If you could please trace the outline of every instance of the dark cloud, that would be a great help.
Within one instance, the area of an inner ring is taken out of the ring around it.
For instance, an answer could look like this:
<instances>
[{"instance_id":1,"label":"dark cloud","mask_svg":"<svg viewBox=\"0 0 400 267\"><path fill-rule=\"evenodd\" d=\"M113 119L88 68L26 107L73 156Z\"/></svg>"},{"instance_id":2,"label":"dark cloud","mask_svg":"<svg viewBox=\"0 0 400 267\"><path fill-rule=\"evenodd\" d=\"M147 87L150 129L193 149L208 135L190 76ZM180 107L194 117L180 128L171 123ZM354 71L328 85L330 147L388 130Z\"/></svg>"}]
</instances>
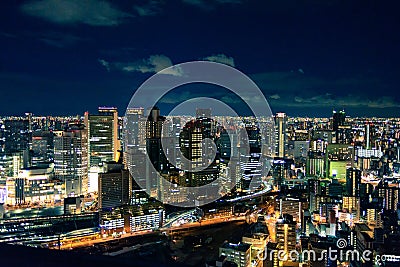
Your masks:
<instances>
[{"instance_id":1,"label":"dark cloud","mask_svg":"<svg viewBox=\"0 0 400 267\"><path fill-rule=\"evenodd\" d=\"M163 9L162 9L165 3L164 1L154 0L148 0L150 1L145 1L144 3L133 6L139 16L153 16L157 15L161 13Z\"/></svg>"},{"instance_id":2,"label":"dark cloud","mask_svg":"<svg viewBox=\"0 0 400 267\"><path fill-rule=\"evenodd\" d=\"M108 2L97 0L87 0L83 1L79 0L37 0L35 1L31 1L26 3L21 6L21 10L28 15L44 19L54 23L63 24L75 24L79 23L94 26L112 26L119 25L132 15L119 9Z\"/></svg>"}]
</instances>

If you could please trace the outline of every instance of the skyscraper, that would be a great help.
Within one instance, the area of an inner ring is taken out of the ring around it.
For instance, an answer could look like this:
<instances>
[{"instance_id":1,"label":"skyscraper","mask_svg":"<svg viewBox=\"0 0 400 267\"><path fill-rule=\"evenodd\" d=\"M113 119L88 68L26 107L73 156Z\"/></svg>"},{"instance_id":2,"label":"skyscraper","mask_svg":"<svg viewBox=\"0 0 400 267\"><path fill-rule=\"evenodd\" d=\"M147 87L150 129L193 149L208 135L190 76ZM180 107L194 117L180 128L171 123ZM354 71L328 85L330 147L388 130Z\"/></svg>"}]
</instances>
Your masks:
<instances>
[{"instance_id":1,"label":"skyscraper","mask_svg":"<svg viewBox=\"0 0 400 267\"><path fill-rule=\"evenodd\" d=\"M54 140L54 164L55 178L64 182L65 195L70 196L78 196L87 193L88 187L88 160L87 143L88 145L87 131L83 125L77 124L79 125L71 125L66 131L57 131Z\"/></svg>"},{"instance_id":2,"label":"skyscraper","mask_svg":"<svg viewBox=\"0 0 400 267\"><path fill-rule=\"evenodd\" d=\"M396 187L396 184L389 184L387 180L382 180L378 185L376 188L379 197L383 199L383 209L388 210L396 210L399 202L400 196L400 191L398 187Z\"/></svg>"},{"instance_id":3,"label":"skyscraper","mask_svg":"<svg viewBox=\"0 0 400 267\"><path fill-rule=\"evenodd\" d=\"M217 179L219 175L219 170L214 158L210 158L210 147L202 140L205 138L213 138L210 129L213 122L208 119L197 119L186 123L182 130L179 138L180 148L183 156L190 161L191 161L190 166L184 166L189 169L186 173L187 179L187 184L190 186L200 186L208 184ZM196 171L196 168L205 167L205 166L209 166L201 171Z\"/></svg>"},{"instance_id":4,"label":"skyscraper","mask_svg":"<svg viewBox=\"0 0 400 267\"><path fill-rule=\"evenodd\" d=\"M350 196L359 197L360 192L359 188L361 183L361 170L354 168L350 168L346 170L346 192L348 196Z\"/></svg>"},{"instance_id":5,"label":"skyscraper","mask_svg":"<svg viewBox=\"0 0 400 267\"><path fill-rule=\"evenodd\" d=\"M276 123L275 121L276 127L276 137L277 135L276 142L276 156L279 157L285 157L286 155L286 148L287 136L286 132L287 128L287 117L285 113L277 113L276 116Z\"/></svg>"},{"instance_id":6,"label":"skyscraper","mask_svg":"<svg viewBox=\"0 0 400 267\"><path fill-rule=\"evenodd\" d=\"M89 167L93 167L97 166L102 162L117 160L118 155L118 151L120 148L120 143L118 139L118 115L117 108L113 107L99 107L98 114L93 114L85 113L85 124L88 134L88 155Z\"/></svg>"},{"instance_id":7,"label":"skyscraper","mask_svg":"<svg viewBox=\"0 0 400 267\"><path fill-rule=\"evenodd\" d=\"M249 144L249 154L241 152L241 157L247 157L247 162L241 162L242 178L238 186L242 191L253 190L260 186L261 182L261 178L262 174L261 169L262 162L261 161L261 135L259 127L252 125L247 125L245 128L245 133L247 136Z\"/></svg>"},{"instance_id":8,"label":"skyscraper","mask_svg":"<svg viewBox=\"0 0 400 267\"><path fill-rule=\"evenodd\" d=\"M276 238L277 248L280 250L284 251L286 256L288 256L290 252L296 249L296 224L293 220L292 216L288 214L283 214L277 221L275 225L276 229Z\"/></svg>"},{"instance_id":9,"label":"skyscraper","mask_svg":"<svg viewBox=\"0 0 400 267\"><path fill-rule=\"evenodd\" d=\"M139 130L139 124L140 120L143 116L144 112L144 108L138 107L140 108L128 108L126 112L125 116L124 135L126 144L125 145L125 149L131 148L134 149L139 149L139 139L140 135Z\"/></svg>"},{"instance_id":10,"label":"skyscraper","mask_svg":"<svg viewBox=\"0 0 400 267\"><path fill-rule=\"evenodd\" d=\"M11 153L20 152L29 149L29 145L31 141L31 136L30 125L29 120L21 119L16 119L12 120L4 120L4 140L5 138L4 151L6 153Z\"/></svg>"},{"instance_id":11,"label":"skyscraper","mask_svg":"<svg viewBox=\"0 0 400 267\"><path fill-rule=\"evenodd\" d=\"M181 132L179 139L180 148L183 156L191 162L185 168L186 186L194 187L198 187L213 183L219 176L219 168L215 156L212 155L210 146L207 142L203 142L203 138L214 138L211 129L214 122L212 119L204 118L193 120L186 123ZM214 186L211 188L204 189L199 188L199 194L206 197L215 196L218 192L218 186ZM201 170L196 170L196 168L205 168Z\"/></svg>"},{"instance_id":12,"label":"skyscraper","mask_svg":"<svg viewBox=\"0 0 400 267\"><path fill-rule=\"evenodd\" d=\"M333 110L332 124L332 128L336 135L336 143L341 144L351 144L353 139L352 134L352 129L351 125L347 125L346 122L346 115L344 110L338 112L334 111Z\"/></svg>"},{"instance_id":13,"label":"skyscraper","mask_svg":"<svg viewBox=\"0 0 400 267\"><path fill-rule=\"evenodd\" d=\"M345 125L345 119L346 115L344 110L337 112L334 109L333 113L332 122L332 128L334 131L338 131L339 127Z\"/></svg>"},{"instance_id":14,"label":"skyscraper","mask_svg":"<svg viewBox=\"0 0 400 267\"><path fill-rule=\"evenodd\" d=\"M128 170L123 168L123 164L115 162L106 162L105 165L105 172L99 174L99 182L98 180L99 190L98 194L99 196L99 207L102 209L108 209L124 205L129 203L132 187L132 182L131 177Z\"/></svg>"},{"instance_id":15,"label":"skyscraper","mask_svg":"<svg viewBox=\"0 0 400 267\"><path fill-rule=\"evenodd\" d=\"M54 157L53 153L54 149L54 145L53 142L54 138L54 134L52 132L46 131L35 131L37 132L33 132L31 149L33 154L32 161L33 164L41 162L50 161L52 161Z\"/></svg>"},{"instance_id":16,"label":"skyscraper","mask_svg":"<svg viewBox=\"0 0 400 267\"><path fill-rule=\"evenodd\" d=\"M166 167L167 162L166 161L165 154L163 153L161 141L161 136L163 128L163 124L166 118L160 115L160 111L157 107L153 107L150 111L146 123L146 152L151 162L146 161L146 188L151 191L147 192L153 197L160 194L161 188L160 182L159 175Z\"/></svg>"}]
</instances>

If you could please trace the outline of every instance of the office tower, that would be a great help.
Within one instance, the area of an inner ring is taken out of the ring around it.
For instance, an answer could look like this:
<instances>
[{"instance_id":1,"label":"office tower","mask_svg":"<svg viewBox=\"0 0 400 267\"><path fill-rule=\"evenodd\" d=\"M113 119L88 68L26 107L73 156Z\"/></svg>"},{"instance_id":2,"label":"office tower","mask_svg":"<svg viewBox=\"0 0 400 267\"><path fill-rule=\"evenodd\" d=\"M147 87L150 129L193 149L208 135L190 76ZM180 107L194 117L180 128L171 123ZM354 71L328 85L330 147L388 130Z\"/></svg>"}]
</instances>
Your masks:
<instances>
[{"instance_id":1,"label":"office tower","mask_svg":"<svg viewBox=\"0 0 400 267\"><path fill-rule=\"evenodd\" d=\"M319 152L326 153L326 149L328 144L336 143L336 132L332 130L313 130L312 133L312 140L310 144L310 151L315 152Z\"/></svg>"},{"instance_id":2,"label":"office tower","mask_svg":"<svg viewBox=\"0 0 400 267\"><path fill-rule=\"evenodd\" d=\"M300 141L294 140L296 141L289 141L289 147L291 148L288 153L288 156L297 160L305 159L306 158L309 151L310 143L309 141Z\"/></svg>"},{"instance_id":3,"label":"office tower","mask_svg":"<svg viewBox=\"0 0 400 267\"><path fill-rule=\"evenodd\" d=\"M308 156L306 160L306 175L308 176L325 177L325 168L326 170L325 163L325 156L326 155L321 152L309 152Z\"/></svg>"},{"instance_id":4,"label":"office tower","mask_svg":"<svg viewBox=\"0 0 400 267\"><path fill-rule=\"evenodd\" d=\"M368 151L370 148L370 141L371 143L370 136L371 138L370 129L370 123L367 123L365 126L365 147Z\"/></svg>"},{"instance_id":5,"label":"office tower","mask_svg":"<svg viewBox=\"0 0 400 267\"><path fill-rule=\"evenodd\" d=\"M343 186L339 183L337 179L332 179L332 180L328 187L328 191L329 191L328 195L332 197L341 197L343 194Z\"/></svg>"},{"instance_id":6,"label":"office tower","mask_svg":"<svg viewBox=\"0 0 400 267\"><path fill-rule=\"evenodd\" d=\"M286 152L287 132L286 134L287 128L287 117L285 113L277 113L275 118L276 130L276 156L279 157L284 157L286 156Z\"/></svg>"},{"instance_id":7,"label":"office tower","mask_svg":"<svg viewBox=\"0 0 400 267\"><path fill-rule=\"evenodd\" d=\"M346 211L355 215L354 220L358 221L360 218L361 207L360 204L360 199L359 197L351 196L343 196L342 201L342 209L346 210Z\"/></svg>"},{"instance_id":8,"label":"office tower","mask_svg":"<svg viewBox=\"0 0 400 267\"><path fill-rule=\"evenodd\" d=\"M273 173L273 182L275 186L278 186L278 189L284 182L286 177L285 164L285 160L282 158L274 158L272 169Z\"/></svg>"},{"instance_id":9,"label":"office tower","mask_svg":"<svg viewBox=\"0 0 400 267\"><path fill-rule=\"evenodd\" d=\"M23 157L23 153L19 152L20 153L14 153L10 155L2 155L0 158L0 179L6 179L9 177L17 177L20 169L24 167L23 161L24 161Z\"/></svg>"},{"instance_id":10,"label":"office tower","mask_svg":"<svg viewBox=\"0 0 400 267\"><path fill-rule=\"evenodd\" d=\"M150 111L146 123L146 139L157 138L161 138L162 131L164 120L165 122L165 117L161 116L159 108L155 107L153 107Z\"/></svg>"},{"instance_id":11,"label":"office tower","mask_svg":"<svg viewBox=\"0 0 400 267\"><path fill-rule=\"evenodd\" d=\"M108 162L104 164L105 172L103 173L99 173L99 177L98 186L99 190L98 194L99 198L99 208L104 210L114 208L123 205L129 204L132 186L132 180L128 170L123 168L123 164L115 162Z\"/></svg>"},{"instance_id":12,"label":"office tower","mask_svg":"<svg viewBox=\"0 0 400 267\"><path fill-rule=\"evenodd\" d=\"M207 120L197 119L199 120L193 120L187 123L183 128L180 134L179 141L181 151L183 156L190 161L189 166L184 166L188 171L185 173L188 186L196 187L208 184L216 180L219 176L219 170L216 161L211 152L208 142L203 142L203 138L214 138L212 137L209 125L212 124ZM206 167L206 168L200 171L196 171L196 169Z\"/></svg>"},{"instance_id":13,"label":"office tower","mask_svg":"<svg viewBox=\"0 0 400 267\"><path fill-rule=\"evenodd\" d=\"M217 141L217 146L219 153L220 151L220 156L221 158L229 160L231 157L231 141L230 136L226 130L224 129L222 129L220 133L220 136Z\"/></svg>"},{"instance_id":14,"label":"office tower","mask_svg":"<svg viewBox=\"0 0 400 267\"><path fill-rule=\"evenodd\" d=\"M118 151L120 148L120 144L118 138L118 115L117 108L111 107L98 107L98 114L90 114L85 111L85 124L88 134L88 154L89 168L92 167L97 166L101 163L116 160L118 156Z\"/></svg>"},{"instance_id":15,"label":"office tower","mask_svg":"<svg viewBox=\"0 0 400 267\"><path fill-rule=\"evenodd\" d=\"M139 149L139 136L140 138L139 129L139 124L140 120L143 116L144 112L144 108L138 107L140 108L128 108L125 115L124 136L125 145L125 149L129 148L135 149Z\"/></svg>"},{"instance_id":16,"label":"office tower","mask_svg":"<svg viewBox=\"0 0 400 267\"><path fill-rule=\"evenodd\" d=\"M244 243L238 242L240 243L233 243L225 242L219 249L219 256L227 257L227 261L233 262L235 263L237 267L250 267L251 265L251 251L252 245L250 244Z\"/></svg>"},{"instance_id":17,"label":"office tower","mask_svg":"<svg viewBox=\"0 0 400 267\"><path fill-rule=\"evenodd\" d=\"M72 125L64 131L56 132L56 136L54 138L54 164L55 178L61 180L64 184L65 196L78 196L82 194L86 194L88 190L88 138L87 131L83 125L78 124L76 125Z\"/></svg>"},{"instance_id":18,"label":"office tower","mask_svg":"<svg viewBox=\"0 0 400 267\"><path fill-rule=\"evenodd\" d=\"M344 144L330 144L327 146L326 161L327 159L326 169L326 173L327 177L331 178L344 179L346 178L346 169L353 166L354 153L354 149L348 145Z\"/></svg>"},{"instance_id":19,"label":"office tower","mask_svg":"<svg viewBox=\"0 0 400 267\"><path fill-rule=\"evenodd\" d=\"M352 196L359 197L360 192L359 187L360 189L361 179L361 170L353 168L350 168L346 170L346 192L348 196Z\"/></svg>"},{"instance_id":20,"label":"office tower","mask_svg":"<svg viewBox=\"0 0 400 267\"><path fill-rule=\"evenodd\" d=\"M338 112L334 111L333 110L332 124L332 128L334 132L335 130L336 136L336 143L341 144L348 144L352 143L352 130L351 125L347 125L346 122L346 115L344 111L344 110Z\"/></svg>"},{"instance_id":21,"label":"office tower","mask_svg":"<svg viewBox=\"0 0 400 267\"><path fill-rule=\"evenodd\" d=\"M370 226L372 226L380 228L383 226L383 223L380 211L374 208L368 208L367 211L367 224Z\"/></svg>"},{"instance_id":22,"label":"office tower","mask_svg":"<svg viewBox=\"0 0 400 267\"><path fill-rule=\"evenodd\" d=\"M239 146L240 153L239 160L241 166L242 178L239 185L239 189L242 191L248 191L254 190L260 186L261 182L262 171L261 152L261 136L259 127L252 125L247 125L245 128L245 134L249 144L249 154L241 150L246 147ZM247 156L246 160L242 159ZM240 141L240 143L244 141Z\"/></svg>"},{"instance_id":23,"label":"office tower","mask_svg":"<svg viewBox=\"0 0 400 267\"><path fill-rule=\"evenodd\" d=\"M141 184L142 188L146 186L146 182L147 176L142 174L146 171L145 160L143 156L146 151L146 122L147 120L144 116L144 108L140 107L135 107L131 108L128 108L125 115L124 128L123 149L124 153L123 162L130 172L133 177L137 180L143 180Z\"/></svg>"},{"instance_id":24,"label":"office tower","mask_svg":"<svg viewBox=\"0 0 400 267\"><path fill-rule=\"evenodd\" d=\"M288 214L292 216L294 221L300 223L302 218L303 204L304 203L305 205L305 200L297 198L292 198L286 197L288 198L283 198L279 200L279 206L280 214Z\"/></svg>"},{"instance_id":25,"label":"office tower","mask_svg":"<svg viewBox=\"0 0 400 267\"><path fill-rule=\"evenodd\" d=\"M31 147L32 151L32 163L35 164L42 162L51 161L49 162L53 161L54 157L54 135L52 132L46 131L37 131L32 133L32 143Z\"/></svg>"},{"instance_id":26,"label":"office tower","mask_svg":"<svg viewBox=\"0 0 400 267\"><path fill-rule=\"evenodd\" d=\"M148 194L153 197L159 196L161 191L160 175L163 171L167 169L167 162L166 157L163 151L162 146L161 140L162 136L163 125L165 121L165 117L160 115L160 111L157 107L153 107L150 111L148 117L146 121L146 153L150 161L146 161L146 189L148 190Z\"/></svg>"},{"instance_id":27,"label":"office tower","mask_svg":"<svg viewBox=\"0 0 400 267\"><path fill-rule=\"evenodd\" d=\"M165 166L165 160L163 160L164 153L163 153L161 141L161 137L163 125L165 121L165 117L160 116L160 110L156 107L151 110L148 118L146 124L146 150L152 164L157 171L161 171Z\"/></svg>"},{"instance_id":28,"label":"office tower","mask_svg":"<svg viewBox=\"0 0 400 267\"><path fill-rule=\"evenodd\" d=\"M312 194L317 195L321 195L322 193L321 184L321 180L317 179L308 179L307 182L307 191L308 195Z\"/></svg>"},{"instance_id":29,"label":"office tower","mask_svg":"<svg viewBox=\"0 0 400 267\"><path fill-rule=\"evenodd\" d=\"M345 125L345 121L346 115L344 110L337 112L334 109L333 113L332 122L332 128L334 131L338 131L339 127Z\"/></svg>"},{"instance_id":30,"label":"office tower","mask_svg":"<svg viewBox=\"0 0 400 267\"><path fill-rule=\"evenodd\" d=\"M23 119L17 119L13 120L4 120L4 137L5 141L4 146L4 153L11 153L20 152L25 150L29 150L29 145L31 141L31 134L29 120Z\"/></svg>"},{"instance_id":31,"label":"office tower","mask_svg":"<svg viewBox=\"0 0 400 267\"><path fill-rule=\"evenodd\" d=\"M398 187L396 187L396 184L389 184L386 180L382 180L375 189L378 191L378 196L383 199L383 209L395 211L399 202L399 197L400 197L399 193L400 191Z\"/></svg>"},{"instance_id":32,"label":"office tower","mask_svg":"<svg viewBox=\"0 0 400 267\"><path fill-rule=\"evenodd\" d=\"M258 232L251 234L245 234L242 238L242 242L245 243L250 244L252 245L251 250L251 256L252 266L257 267L263 267L264 263L263 259L267 259L267 255L265 255L266 249L268 241L268 235L263 233L256 233Z\"/></svg>"},{"instance_id":33,"label":"office tower","mask_svg":"<svg viewBox=\"0 0 400 267\"><path fill-rule=\"evenodd\" d=\"M276 241L277 245L277 249L284 251L286 256L288 257L290 252L296 249L296 224L293 220L292 216L287 214L283 214L277 221L275 225Z\"/></svg>"}]
</instances>

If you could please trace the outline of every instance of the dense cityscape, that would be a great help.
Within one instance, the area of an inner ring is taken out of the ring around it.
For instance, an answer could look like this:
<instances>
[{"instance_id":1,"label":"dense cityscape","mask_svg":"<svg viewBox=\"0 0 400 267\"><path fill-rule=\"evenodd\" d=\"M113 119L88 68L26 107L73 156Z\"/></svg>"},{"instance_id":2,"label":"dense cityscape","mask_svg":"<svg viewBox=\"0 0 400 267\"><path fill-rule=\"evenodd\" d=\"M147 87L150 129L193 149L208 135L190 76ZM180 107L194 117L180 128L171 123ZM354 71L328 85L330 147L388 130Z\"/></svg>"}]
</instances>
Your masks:
<instances>
[{"instance_id":1,"label":"dense cityscape","mask_svg":"<svg viewBox=\"0 0 400 267\"><path fill-rule=\"evenodd\" d=\"M397 266L400 260L399 247L400 225L399 180L400 174L400 118L353 118L343 110L333 111L331 118L311 118L289 117L284 113L276 113L273 118L263 119L271 129L262 137L259 124L251 117L213 117L210 108L197 108L195 116L162 116L162 111L155 107L149 110L146 118L144 108L128 108L124 117L113 107L99 107L98 113L64 117L38 116L27 112L24 116L2 117L0 121L1 156L0 161L0 200L1 204L0 240L5 243L54 250L70 250L89 254L136 259L168 266L175 263L197 266ZM171 164L162 149L162 141L178 140L167 153L172 154L181 152L184 157L200 165L204 164L204 155L211 147L202 140L206 138L212 139L216 147L215 155L201 171L182 171L179 163ZM152 174L145 162L135 161L133 150L145 153L160 176ZM200 187L208 184L215 184L194 198L184 189L190 187ZM244 137L248 138L250 145L247 158L242 150ZM207 203L207 197L217 194L219 199ZM239 136L226 129L238 128ZM140 167L147 175L141 176ZM142 179L146 187L139 186Z\"/></svg>"},{"instance_id":2,"label":"dense cityscape","mask_svg":"<svg viewBox=\"0 0 400 267\"><path fill-rule=\"evenodd\" d=\"M137 267L201 266L210 267L400 267L400 22L398 1L388 0L103 0L2 0L0 13L0 266L43 267Z\"/></svg>"}]
</instances>

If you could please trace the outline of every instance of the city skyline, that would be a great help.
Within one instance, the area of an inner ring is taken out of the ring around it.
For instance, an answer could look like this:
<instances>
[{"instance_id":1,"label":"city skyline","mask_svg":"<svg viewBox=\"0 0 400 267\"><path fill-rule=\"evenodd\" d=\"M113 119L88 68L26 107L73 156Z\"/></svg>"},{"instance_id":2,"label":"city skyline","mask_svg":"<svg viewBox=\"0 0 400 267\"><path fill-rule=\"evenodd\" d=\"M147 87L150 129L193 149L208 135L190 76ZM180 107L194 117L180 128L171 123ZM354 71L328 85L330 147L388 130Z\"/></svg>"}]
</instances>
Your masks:
<instances>
[{"instance_id":1,"label":"city skyline","mask_svg":"<svg viewBox=\"0 0 400 267\"><path fill-rule=\"evenodd\" d=\"M399 98L397 93L399 52L397 48L400 42L396 29L400 26L391 2L384 4L377 1L355 1L343 3L335 0L324 3L317 1L304 1L292 6L287 3L261 3L254 1L226 0L216 0L209 2L189 0L175 1L137 1L131 4L123 1L111 2L92 0L87 2L42 0L2 4L1 17L0 40L3 48L0 55L0 78L3 95L0 101L0 115L20 114L25 111L37 114L67 115L95 111L98 105L117 106L119 110L124 110L136 88L154 73L174 64L196 60L207 60L220 62L235 67L246 74L256 82L269 102L274 113L283 111L292 116L328 117L333 109L344 109L355 116L395 116L400 110ZM234 106L237 102L224 92L210 86L179 88L164 99L159 105L162 110L168 111L180 102L199 96L214 97ZM191 13L190 19L181 16L185 13Z\"/></svg>"},{"instance_id":2,"label":"city skyline","mask_svg":"<svg viewBox=\"0 0 400 267\"><path fill-rule=\"evenodd\" d=\"M21 0L2 3L0 10L0 200L0 255L4 266L121 266L352 267L400 267L400 66L399 3L391 0L70 0Z\"/></svg>"}]
</instances>

